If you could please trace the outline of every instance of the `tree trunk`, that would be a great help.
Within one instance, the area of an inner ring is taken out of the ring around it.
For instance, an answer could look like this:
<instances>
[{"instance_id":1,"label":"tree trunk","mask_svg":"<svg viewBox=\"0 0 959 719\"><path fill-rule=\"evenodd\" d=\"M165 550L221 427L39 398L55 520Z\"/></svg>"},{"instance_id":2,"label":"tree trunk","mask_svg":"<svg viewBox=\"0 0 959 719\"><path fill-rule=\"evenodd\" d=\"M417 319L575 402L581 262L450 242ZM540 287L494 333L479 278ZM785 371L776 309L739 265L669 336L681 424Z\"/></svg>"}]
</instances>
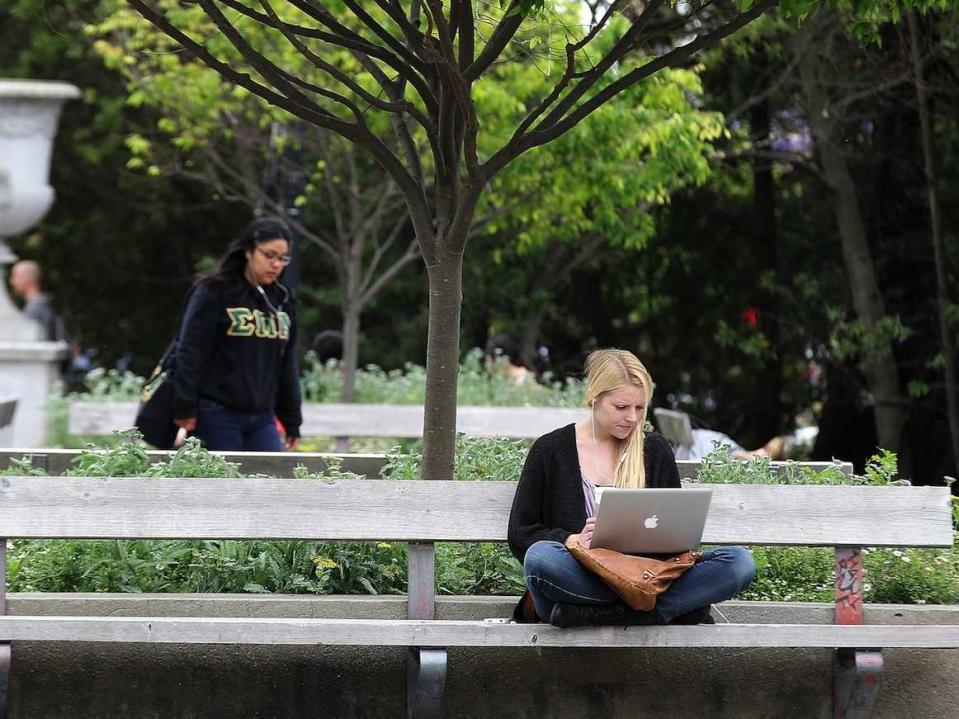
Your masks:
<instances>
[{"instance_id":1,"label":"tree trunk","mask_svg":"<svg viewBox=\"0 0 959 719\"><path fill-rule=\"evenodd\" d=\"M462 296L462 275L463 253L451 253L443 249L443 243L437 242L436 261L427 261L429 288L429 324L427 344L426 385L421 479L452 479L454 466L460 323Z\"/></svg>"},{"instance_id":2,"label":"tree trunk","mask_svg":"<svg viewBox=\"0 0 959 719\"><path fill-rule=\"evenodd\" d=\"M841 140L837 120L830 107L823 80L819 75L820 64L819 53L827 43L818 38L807 39L800 65L800 74L808 105L807 110L814 142L823 172L833 194L833 207L836 218L855 311L868 332L876 332L886 312L854 183ZM863 359L864 370L875 408L875 421L879 443L884 448L898 453L905 418L902 406L898 372L892 341L890 340Z\"/></svg>"},{"instance_id":3,"label":"tree trunk","mask_svg":"<svg viewBox=\"0 0 959 719\"><path fill-rule=\"evenodd\" d=\"M340 401L344 403L353 403L355 394L355 381L358 365L358 348L360 325L360 318L361 308L354 302L344 303L342 331L343 337L343 355L341 361L342 381Z\"/></svg>"},{"instance_id":4,"label":"tree trunk","mask_svg":"<svg viewBox=\"0 0 959 719\"><path fill-rule=\"evenodd\" d=\"M759 325L768 339L772 356L764 361L755 382L753 395L752 446L761 446L773 437L779 435L782 429L782 361L779 301L776 289L767 289L761 286L758 291ZM783 287L778 266L775 183L772 164L768 159L755 158L752 163L753 189L753 241L756 276L760 277L765 273L771 273L776 277L775 288ZM757 142L767 145L770 139L771 117L769 102L767 98L755 105L750 112L751 133Z\"/></svg>"},{"instance_id":5,"label":"tree trunk","mask_svg":"<svg viewBox=\"0 0 959 719\"><path fill-rule=\"evenodd\" d=\"M938 192L934 137L928 96L919 49L919 36L915 12L908 12L907 18L910 36L911 57L915 78L926 184L928 192L932 240L936 277L936 299L939 318L940 341L944 362L944 375L947 410L954 467L959 463L959 398L956 380L956 352L952 339L947 311L949 305L946 268L946 260L942 226L941 209Z\"/></svg>"}]
</instances>

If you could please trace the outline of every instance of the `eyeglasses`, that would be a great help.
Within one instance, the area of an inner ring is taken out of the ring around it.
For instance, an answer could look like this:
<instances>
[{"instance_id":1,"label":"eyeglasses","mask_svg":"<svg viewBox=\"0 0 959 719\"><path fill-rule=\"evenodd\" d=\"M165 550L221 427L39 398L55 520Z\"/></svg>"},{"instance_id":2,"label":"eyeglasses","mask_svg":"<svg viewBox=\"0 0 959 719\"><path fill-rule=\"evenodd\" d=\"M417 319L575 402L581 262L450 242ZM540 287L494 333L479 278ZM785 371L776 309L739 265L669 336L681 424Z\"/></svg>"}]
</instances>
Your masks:
<instances>
[{"instance_id":1,"label":"eyeglasses","mask_svg":"<svg viewBox=\"0 0 959 719\"><path fill-rule=\"evenodd\" d=\"M256 251L260 252L267 261L271 263L276 262L285 266L290 264L292 259L290 255L286 254L278 254L274 252L261 249L260 247L255 247Z\"/></svg>"}]
</instances>

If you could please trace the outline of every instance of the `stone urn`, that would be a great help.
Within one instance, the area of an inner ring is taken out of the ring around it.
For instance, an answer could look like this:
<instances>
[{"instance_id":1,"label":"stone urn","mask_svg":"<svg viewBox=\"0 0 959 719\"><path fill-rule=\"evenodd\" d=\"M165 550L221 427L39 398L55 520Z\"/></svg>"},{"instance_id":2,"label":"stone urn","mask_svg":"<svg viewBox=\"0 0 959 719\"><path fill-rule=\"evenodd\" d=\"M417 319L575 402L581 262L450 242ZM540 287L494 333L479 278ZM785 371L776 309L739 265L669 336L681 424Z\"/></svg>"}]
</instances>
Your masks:
<instances>
[{"instance_id":1,"label":"stone urn","mask_svg":"<svg viewBox=\"0 0 959 719\"><path fill-rule=\"evenodd\" d=\"M55 191L48 183L53 143L62 106L66 100L79 97L80 92L75 86L59 82L0 79L0 400L15 399L17 403L12 428L0 436L13 437L9 444L19 447L39 446L44 442L46 434L45 410L47 401L59 378L59 365L68 352L64 341L48 341L39 324L21 314L12 303L8 294L6 268L17 260L5 240L27 232L40 221L52 205Z\"/></svg>"}]
</instances>

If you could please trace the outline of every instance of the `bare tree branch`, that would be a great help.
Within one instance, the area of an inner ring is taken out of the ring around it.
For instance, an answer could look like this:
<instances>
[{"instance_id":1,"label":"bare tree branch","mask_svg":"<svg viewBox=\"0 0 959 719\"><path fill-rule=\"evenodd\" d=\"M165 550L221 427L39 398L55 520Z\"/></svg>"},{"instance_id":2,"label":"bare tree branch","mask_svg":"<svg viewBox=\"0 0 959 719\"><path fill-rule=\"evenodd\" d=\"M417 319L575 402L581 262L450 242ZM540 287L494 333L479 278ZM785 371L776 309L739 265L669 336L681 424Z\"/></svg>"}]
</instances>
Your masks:
<instances>
[{"instance_id":1,"label":"bare tree branch","mask_svg":"<svg viewBox=\"0 0 959 719\"><path fill-rule=\"evenodd\" d=\"M303 106L287 97L276 92L270 88L255 81L249 75L238 71L214 57L206 48L195 41L169 22L164 15L155 11L143 0L127 0L130 5L159 30L169 36L200 60L229 80L247 89L258 96L300 118L352 140L357 138L356 126L339 118L325 110L316 106Z\"/></svg>"},{"instance_id":2,"label":"bare tree branch","mask_svg":"<svg viewBox=\"0 0 959 719\"><path fill-rule=\"evenodd\" d=\"M365 101L378 109L390 112L404 112L415 118L425 128L429 128L430 120L425 116L410 102L403 100L398 100L391 102L385 102L368 92L348 75L320 57L299 40L293 32L285 27L270 4L268 0L259 0L273 22L274 27L277 27L292 46L318 69L330 75L343 84ZM374 63L370 62L372 67L378 69Z\"/></svg>"},{"instance_id":3,"label":"bare tree branch","mask_svg":"<svg viewBox=\"0 0 959 719\"><path fill-rule=\"evenodd\" d=\"M872 83L861 91L845 96L840 100L830 104L830 110L841 111L858 102L884 93L896 87L913 81L914 75L912 68L908 68L905 72L882 82ZM919 68L924 68L940 55L941 47L936 47L919 60Z\"/></svg>"},{"instance_id":4,"label":"bare tree branch","mask_svg":"<svg viewBox=\"0 0 959 719\"><path fill-rule=\"evenodd\" d=\"M492 156L483 166L487 176L491 177L511 160L523 152L551 141L568 131L612 98L663 68L678 65L700 50L711 47L761 15L776 4L776 0L762 0L745 13L741 13L714 31L698 36L687 44L680 46L633 70L604 88L576 108L562 119L546 126L548 118L542 121L538 127L523 137L512 140Z\"/></svg>"},{"instance_id":5,"label":"bare tree branch","mask_svg":"<svg viewBox=\"0 0 959 719\"><path fill-rule=\"evenodd\" d=\"M541 130L559 121L615 64L621 62L637 45L638 41L650 20L662 5L665 0L652 0L609 52L595 66L585 73L577 84L550 112L539 124L536 129ZM574 46L574 52L580 48Z\"/></svg>"},{"instance_id":6,"label":"bare tree branch","mask_svg":"<svg viewBox=\"0 0 959 719\"><path fill-rule=\"evenodd\" d=\"M381 25L354 0L342 0L346 5L361 22L403 59L419 72L428 76L429 72L427 65Z\"/></svg>"},{"instance_id":7,"label":"bare tree branch","mask_svg":"<svg viewBox=\"0 0 959 719\"><path fill-rule=\"evenodd\" d=\"M378 243L371 259L367 267L367 270L360 285L362 292L366 292L374 280L375 274L382 259L391 247L397 238L401 230L406 226L408 219L405 215L400 214L396 218L390 231L387 235L386 239ZM416 243L414 239L411 243L415 249ZM418 251L414 254L418 257ZM409 254L409 250L404 254Z\"/></svg>"},{"instance_id":8,"label":"bare tree branch","mask_svg":"<svg viewBox=\"0 0 959 719\"><path fill-rule=\"evenodd\" d=\"M392 182L387 182L384 186L371 186L368 191L360 194L358 205L368 209L364 209L353 221L353 232L359 234L369 234L375 236L377 227L388 210L393 210L397 205L395 193L395 187ZM371 198L373 203L370 208Z\"/></svg>"},{"instance_id":9,"label":"bare tree branch","mask_svg":"<svg viewBox=\"0 0 959 719\"><path fill-rule=\"evenodd\" d=\"M229 41L261 76L291 99L306 107L319 111L323 109L310 98L299 91L296 86L302 86L305 82L284 71L251 46L244 36L233 26L217 6L215 0L197 0L199 5ZM340 104L350 110L359 126L364 126L365 120L356 105L341 95L320 88L312 91L320 95Z\"/></svg>"},{"instance_id":10,"label":"bare tree branch","mask_svg":"<svg viewBox=\"0 0 959 719\"><path fill-rule=\"evenodd\" d=\"M321 39L382 61L394 70L397 74L410 82L428 107L435 106L436 98L426 79L417 69L422 66L422 62L412 67L401 60L385 49L372 44L361 35L343 25L328 11L304 0L287 0L293 5L330 30L332 34Z\"/></svg>"},{"instance_id":11,"label":"bare tree branch","mask_svg":"<svg viewBox=\"0 0 959 719\"><path fill-rule=\"evenodd\" d=\"M593 26L588 34L580 41L576 43L567 43L565 48L566 60L566 67L560 80L543 100L521 121L513 135L513 138L520 138L529 128L559 97L573 79L581 74L576 73L576 52L587 46L606 25L615 13L627 0L617 0L609 6L607 11L598 23Z\"/></svg>"},{"instance_id":12,"label":"bare tree branch","mask_svg":"<svg viewBox=\"0 0 959 719\"><path fill-rule=\"evenodd\" d=\"M459 18L458 22L459 28L459 56L458 61L460 70L465 73L474 60L475 50L475 31L473 15L473 6L471 0L461 0L459 8Z\"/></svg>"},{"instance_id":13,"label":"bare tree branch","mask_svg":"<svg viewBox=\"0 0 959 719\"><path fill-rule=\"evenodd\" d=\"M243 173L239 171L209 145L204 148L204 155L211 163L210 168L217 168L230 177L244 189L248 204L255 200L255 204L266 204L272 213L284 216L297 232L336 259L337 254L331 242L319 233L307 227L286 213L286 209L264 191L260 185ZM217 182L218 186L223 187L222 183ZM215 177L213 174L207 177Z\"/></svg>"},{"instance_id":14,"label":"bare tree branch","mask_svg":"<svg viewBox=\"0 0 959 719\"><path fill-rule=\"evenodd\" d=\"M411 242L404 255L391 266L361 295L361 301L364 305L368 302L409 263L419 258L420 254L417 247L417 242Z\"/></svg>"},{"instance_id":15,"label":"bare tree branch","mask_svg":"<svg viewBox=\"0 0 959 719\"><path fill-rule=\"evenodd\" d=\"M407 46L411 51L415 52L423 59L422 55L423 47L422 45L423 37L413 22L409 21L404 14L399 4L396 0L373 0L385 12L402 31L407 42Z\"/></svg>"},{"instance_id":16,"label":"bare tree branch","mask_svg":"<svg viewBox=\"0 0 959 719\"><path fill-rule=\"evenodd\" d=\"M464 77L469 83L477 80L499 57L512 39L519 28L525 17L521 12L521 0L511 0L506 12L494 30L481 53L464 71Z\"/></svg>"},{"instance_id":17,"label":"bare tree branch","mask_svg":"<svg viewBox=\"0 0 959 719\"><path fill-rule=\"evenodd\" d=\"M752 95L726 116L727 123L739 118L744 113L776 92L789 80L792 73L798 66L800 56L797 52L789 61L786 66L775 81L768 83L762 92Z\"/></svg>"}]
</instances>

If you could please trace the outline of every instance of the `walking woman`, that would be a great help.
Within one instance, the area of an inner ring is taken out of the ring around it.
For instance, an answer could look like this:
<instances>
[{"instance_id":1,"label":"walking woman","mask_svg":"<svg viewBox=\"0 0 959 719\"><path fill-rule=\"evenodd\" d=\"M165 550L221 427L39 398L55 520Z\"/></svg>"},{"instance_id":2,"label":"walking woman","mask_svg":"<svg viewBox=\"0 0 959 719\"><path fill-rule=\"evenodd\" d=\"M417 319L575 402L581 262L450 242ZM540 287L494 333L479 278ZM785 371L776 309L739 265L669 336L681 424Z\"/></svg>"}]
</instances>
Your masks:
<instances>
[{"instance_id":1,"label":"walking woman","mask_svg":"<svg viewBox=\"0 0 959 719\"><path fill-rule=\"evenodd\" d=\"M252 221L222 259L216 271L199 281L193 288L183 318L175 357L174 390L175 423L198 437L207 449L231 451L282 451L283 447L274 418L281 422L286 434L285 449L294 449L298 441L301 422L301 401L296 343L297 329L295 297L279 280L290 260L290 231L282 221L274 218L262 218Z\"/></svg>"},{"instance_id":2,"label":"walking woman","mask_svg":"<svg viewBox=\"0 0 959 719\"><path fill-rule=\"evenodd\" d=\"M595 522L596 487L651 488L677 488L681 486L671 447L660 434L643 431L653 392L653 381L643 364L629 351L608 349L593 351L587 359L585 401L591 417L538 437L529 451L513 503L508 530L508 540L511 551L523 564L526 581L539 620L560 626L619 624L711 623L710 605L734 597L754 579L755 566L751 553L740 547L720 547L707 552L662 594L651 611L633 611L610 588L578 562L565 547L576 540L589 549Z\"/></svg>"}]
</instances>

